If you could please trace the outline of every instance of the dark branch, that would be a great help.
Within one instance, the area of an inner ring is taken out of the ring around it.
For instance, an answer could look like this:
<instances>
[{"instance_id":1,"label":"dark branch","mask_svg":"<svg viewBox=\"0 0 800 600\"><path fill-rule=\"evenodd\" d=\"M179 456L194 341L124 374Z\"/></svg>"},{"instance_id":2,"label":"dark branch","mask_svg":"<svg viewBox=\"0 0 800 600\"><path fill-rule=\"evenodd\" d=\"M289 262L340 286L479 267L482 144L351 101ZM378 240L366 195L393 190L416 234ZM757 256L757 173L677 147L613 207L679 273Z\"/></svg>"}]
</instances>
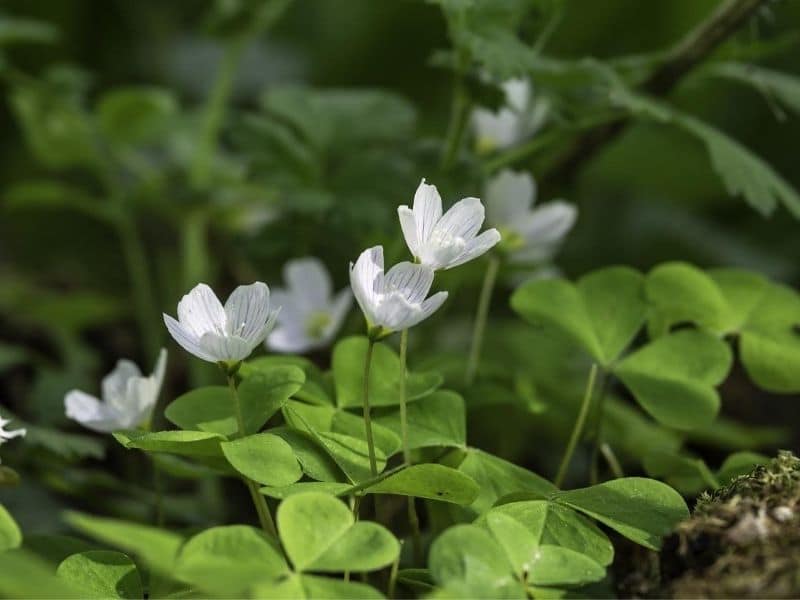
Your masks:
<instances>
[{"instance_id":1,"label":"dark branch","mask_svg":"<svg viewBox=\"0 0 800 600\"><path fill-rule=\"evenodd\" d=\"M755 11L768 0L727 0L718 7L716 11L681 39L667 55L665 59L641 85L639 91L655 96L666 96L691 69L706 58L724 41L752 16ZM552 181L567 181L586 162L595 156L600 149L613 140L624 130L628 123L628 119L621 119L592 130L578 138L574 144L546 175L545 179Z\"/></svg>"}]
</instances>

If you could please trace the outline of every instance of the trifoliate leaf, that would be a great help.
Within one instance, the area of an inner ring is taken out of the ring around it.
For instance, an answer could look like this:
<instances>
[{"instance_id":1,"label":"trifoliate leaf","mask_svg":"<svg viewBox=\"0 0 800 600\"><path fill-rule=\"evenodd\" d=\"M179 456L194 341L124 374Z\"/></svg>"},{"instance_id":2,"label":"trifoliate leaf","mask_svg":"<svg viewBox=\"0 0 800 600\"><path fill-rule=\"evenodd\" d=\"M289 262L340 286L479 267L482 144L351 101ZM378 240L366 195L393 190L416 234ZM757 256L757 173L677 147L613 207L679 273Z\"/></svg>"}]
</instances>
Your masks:
<instances>
[{"instance_id":1,"label":"trifoliate leaf","mask_svg":"<svg viewBox=\"0 0 800 600\"><path fill-rule=\"evenodd\" d=\"M457 393L447 390L438 390L423 398L407 405L408 444L410 449L439 446L448 446L463 447L466 443L466 415L464 401ZM383 409L375 415L374 422L393 431L396 435L401 436L401 427L399 409Z\"/></svg>"},{"instance_id":2,"label":"trifoliate leaf","mask_svg":"<svg viewBox=\"0 0 800 600\"><path fill-rule=\"evenodd\" d=\"M347 570L358 571L369 571L378 569L393 563L399 552L399 544L392 534L379 524L366 521L356 522L352 513L344 503L328 494L311 492L291 496L282 502L278 509L276 519L282 543L296 571L342 572Z\"/></svg>"},{"instance_id":3,"label":"trifoliate leaf","mask_svg":"<svg viewBox=\"0 0 800 600\"><path fill-rule=\"evenodd\" d=\"M420 464L407 467L374 485L367 487L365 491L378 494L393 494L437 500L462 505L469 505L475 500L479 492L478 484L470 477L461 472L446 466L437 464Z\"/></svg>"},{"instance_id":4,"label":"trifoliate leaf","mask_svg":"<svg viewBox=\"0 0 800 600\"><path fill-rule=\"evenodd\" d=\"M553 327L581 346L601 365L610 366L630 343L644 322L646 311L642 274L627 267L609 267L592 273L580 279L576 284L560 279L536 280L523 285L512 294L511 302L512 308L532 324Z\"/></svg>"},{"instance_id":5,"label":"trifoliate leaf","mask_svg":"<svg viewBox=\"0 0 800 600\"><path fill-rule=\"evenodd\" d=\"M126 430L112 433L116 440L129 449L139 449L149 452L163 452L189 456L212 457L221 456L220 442L224 441L224 437L216 433L200 431L179 431L175 430L154 432L147 432L140 430Z\"/></svg>"},{"instance_id":6,"label":"trifoliate leaf","mask_svg":"<svg viewBox=\"0 0 800 600\"><path fill-rule=\"evenodd\" d=\"M614 367L614 372L630 390L638 402L650 415L663 424L680 429L691 429L710 422L717 414L720 402L719 395L715 388L725 379L731 367L732 353L725 342L706 332L691 330L682 330L675 333L659 338L629 355Z\"/></svg>"}]
</instances>

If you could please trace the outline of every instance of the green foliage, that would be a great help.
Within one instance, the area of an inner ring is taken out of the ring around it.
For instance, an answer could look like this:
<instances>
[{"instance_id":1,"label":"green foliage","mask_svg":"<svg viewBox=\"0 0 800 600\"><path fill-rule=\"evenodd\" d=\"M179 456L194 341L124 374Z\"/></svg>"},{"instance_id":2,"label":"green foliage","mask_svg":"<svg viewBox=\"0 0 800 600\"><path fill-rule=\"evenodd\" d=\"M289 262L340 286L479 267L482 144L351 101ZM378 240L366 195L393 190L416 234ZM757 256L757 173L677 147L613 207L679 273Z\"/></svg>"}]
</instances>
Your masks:
<instances>
[{"instance_id":1,"label":"green foliage","mask_svg":"<svg viewBox=\"0 0 800 600\"><path fill-rule=\"evenodd\" d=\"M556 502L572 507L599 521L635 542L651 549L657 549L663 536L670 532L677 523L688 516L688 510L683 499L675 490L658 481L641 478L632 477L609 481L592 487L561 492L555 496Z\"/></svg>"},{"instance_id":2,"label":"green foliage","mask_svg":"<svg viewBox=\"0 0 800 600\"><path fill-rule=\"evenodd\" d=\"M399 544L389 531L375 523L361 521L356 522L351 511L340 501L326 494L310 492L291 496L282 502L277 512L277 524L286 553L297 571L340 572L349 570L358 571L370 571L392 564L399 552Z\"/></svg>"},{"instance_id":3,"label":"green foliage","mask_svg":"<svg viewBox=\"0 0 800 600\"><path fill-rule=\"evenodd\" d=\"M16 522L4 506L0 503L0 552L18 547L22 542L22 534Z\"/></svg>"},{"instance_id":4,"label":"green foliage","mask_svg":"<svg viewBox=\"0 0 800 600\"><path fill-rule=\"evenodd\" d=\"M136 599L143 598L142 584L135 564L125 555L117 552L103 551L90 551L69 556L58 566L57 576L66 581L76 589L80 589L86 598L115 598Z\"/></svg>"},{"instance_id":5,"label":"green foliage","mask_svg":"<svg viewBox=\"0 0 800 600\"><path fill-rule=\"evenodd\" d=\"M234 469L247 478L265 485L284 486L295 482L301 477L302 472L291 446L280 437L269 433L262 433L222 443L221 448L225 457Z\"/></svg>"},{"instance_id":6,"label":"green foliage","mask_svg":"<svg viewBox=\"0 0 800 600\"><path fill-rule=\"evenodd\" d=\"M334 348L332 358L332 370L335 383L337 404L342 407L361 407L363 402L364 372L364 361L367 349L368 341L365 337L352 337L340 341ZM370 373L370 402L372 406L387 406L399 404L400 363L397 354L386 345L378 343L374 348ZM407 398L411 401L421 398L433 392L442 384L442 377L436 372L420 373L411 373L407 376Z\"/></svg>"}]
</instances>

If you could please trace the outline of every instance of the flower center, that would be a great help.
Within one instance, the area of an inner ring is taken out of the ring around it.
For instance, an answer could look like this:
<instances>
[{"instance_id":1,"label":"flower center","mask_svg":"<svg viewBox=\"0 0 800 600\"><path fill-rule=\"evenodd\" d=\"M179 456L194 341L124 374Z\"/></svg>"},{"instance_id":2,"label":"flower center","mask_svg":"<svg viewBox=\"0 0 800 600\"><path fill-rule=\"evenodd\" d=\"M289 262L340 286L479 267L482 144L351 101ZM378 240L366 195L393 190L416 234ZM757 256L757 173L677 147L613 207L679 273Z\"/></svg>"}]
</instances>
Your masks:
<instances>
[{"instance_id":1,"label":"flower center","mask_svg":"<svg viewBox=\"0 0 800 600\"><path fill-rule=\"evenodd\" d=\"M332 320L331 316L329 313L322 311L314 311L306 318L305 325L305 329L308 336L317 340L323 337Z\"/></svg>"}]
</instances>

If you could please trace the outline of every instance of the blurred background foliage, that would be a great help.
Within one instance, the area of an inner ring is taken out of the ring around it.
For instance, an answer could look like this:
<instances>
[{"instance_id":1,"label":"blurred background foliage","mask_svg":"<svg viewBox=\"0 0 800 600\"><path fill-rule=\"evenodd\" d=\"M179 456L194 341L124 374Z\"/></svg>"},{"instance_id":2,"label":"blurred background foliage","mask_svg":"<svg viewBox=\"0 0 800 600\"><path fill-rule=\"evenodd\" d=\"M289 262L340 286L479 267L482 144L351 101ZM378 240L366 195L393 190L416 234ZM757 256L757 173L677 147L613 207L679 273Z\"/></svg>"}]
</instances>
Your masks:
<instances>
[{"instance_id":1,"label":"blurred background foliage","mask_svg":"<svg viewBox=\"0 0 800 600\"><path fill-rule=\"evenodd\" d=\"M132 482L147 476L147 465L103 439L77 430L64 418L63 395L74 386L91 391L120 356L148 365L162 343L170 348L169 379L164 400L216 374L191 361L167 340L159 313L172 311L182 293L201 280L222 291L257 278L277 286L286 259L307 255L323 257L340 288L347 284L347 264L366 246L383 242L389 262L405 258L395 206L410 203L421 176L438 185L446 202L481 193L488 173L498 162L534 173L540 200L563 197L580 207L579 221L556 263L569 278L616 262L645 270L665 260L750 268L796 287L800 280L798 231L800 171L796 168L800 118L800 3L787 1L751 1L752 14L729 32L710 55L653 96L736 140L764 163L732 161L729 145L713 165L704 143L675 117L628 94L695 28L724 6L749 3L711 0L477 0L183 0L179 2L107 0L6 0L0 8L0 68L4 100L0 105L0 393L4 409L30 425L27 439L2 448L3 460L25 474L21 489L1 497L23 526L41 530L56 526L58 506L90 504L113 493L115 514L142 517L150 492ZM550 476L577 409L586 367L556 341L545 342L510 313L507 294L530 270L506 273L496 293L486 346L483 383L465 392L471 407L470 441ZM636 472L643 446L687 447L717 466L731 450L772 448L793 443L785 425L797 422L796 397L766 396L735 371L723 388L723 417L707 430L679 435L645 420L621 393L605 435L625 437L622 460ZM520 156L481 153L466 123L472 106L499 107L501 80L530 73L535 91L551 107L546 124ZM452 291L446 307L412 338L411 362L459 372L483 271L480 263L443 274L439 285ZM221 488L202 478L196 483L173 483L166 510L174 519L191 523L222 517ZM635 121L592 153L587 126L631 116ZM354 311L343 333L361 333L361 317ZM773 178L757 165L774 170L789 186L775 193ZM203 477L175 463L173 475ZM581 157L573 169L563 160L572 153ZM313 359L326 367L330 358L323 352ZM763 72L729 67L756 64Z\"/></svg>"}]
</instances>

